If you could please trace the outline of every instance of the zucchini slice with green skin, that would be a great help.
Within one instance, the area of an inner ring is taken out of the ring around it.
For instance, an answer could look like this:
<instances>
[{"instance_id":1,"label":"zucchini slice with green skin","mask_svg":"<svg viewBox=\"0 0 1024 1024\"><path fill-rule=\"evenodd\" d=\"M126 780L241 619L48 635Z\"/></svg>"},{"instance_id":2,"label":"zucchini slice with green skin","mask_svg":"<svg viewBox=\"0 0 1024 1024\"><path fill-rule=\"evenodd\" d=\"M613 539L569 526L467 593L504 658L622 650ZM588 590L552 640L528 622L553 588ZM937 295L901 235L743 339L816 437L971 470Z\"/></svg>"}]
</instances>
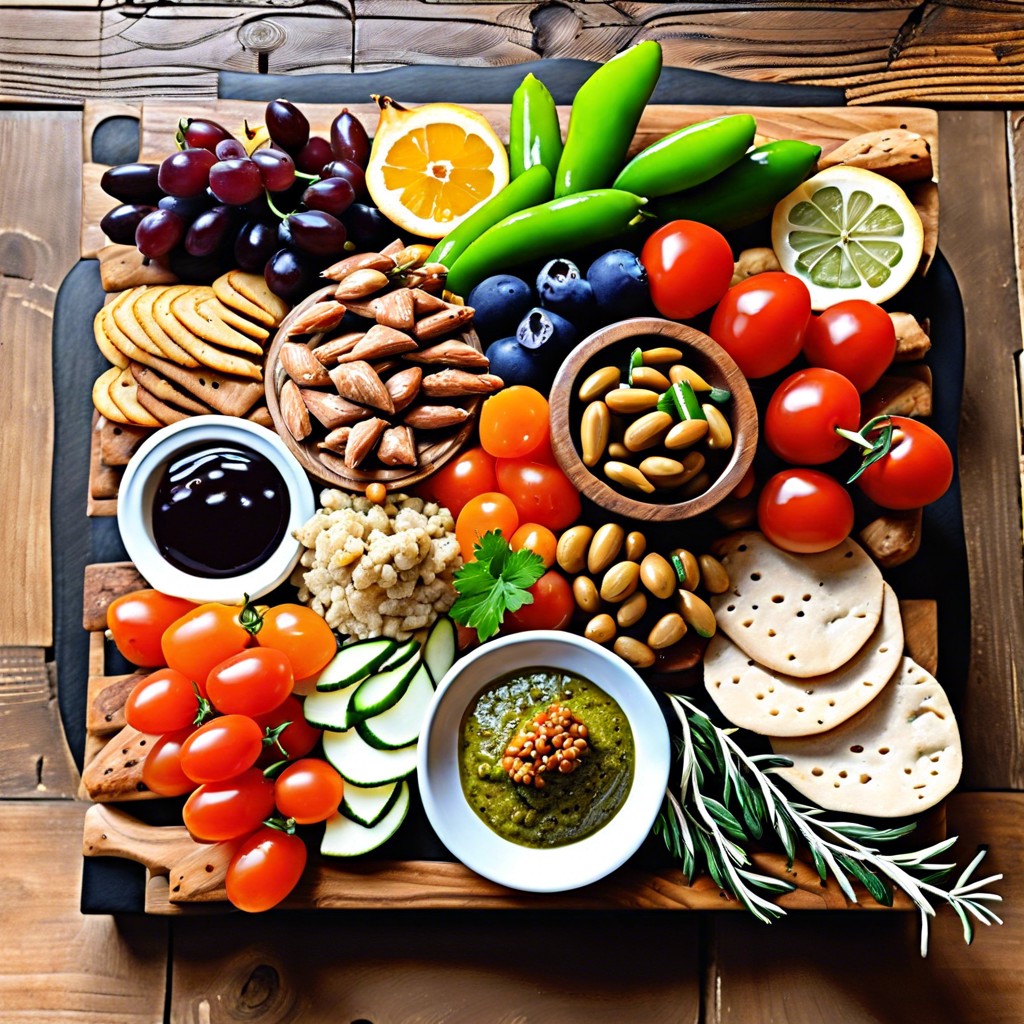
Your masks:
<instances>
[{"instance_id":1,"label":"zucchini slice with green skin","mask_svg":"<svg viewBox=\"0 0 1024 1024\"><path fill-rule=\"evenodd\" d=\"M352 697L363 680L357 680L344 688L325 691L318 690L306 697L303 707L304 716L309 724L320 729L338 731L344 731L351 727L348 717L348 711Z\"/></svg>"},{"instance_id":2,"label":"zucchini slice with green skin","mask_svg":"<svg viewBox=\"0 0 1024 1024\"><path fill-rule=\"evenodd\" d=\"M353 695L347 711L347 718L350 726L363 719L377 715L395 705L402 697L420 666L420 658L416 656L405 661L396 668L370 676L362 681Z\"/></svg>"},{"instance_id":3,"label":"zucchini slice with green skin","mask_svg":"<svg viewBox=\"0 0 1024 1024\"><path fill-rule=\"evenodd\" d=\"M457 637L455 625L449 617L443 616L436 620L429 633L423 647L422 657L428 669L435 688L446 673L450 670L456 659Z\"/></svg>"},{"instance_id":4,"label":"zucchini slice with green skin","mask_svg":"<svg viewBox=\"0 0 1024 1024\"><path fill-rule=\"evenodd\" d=\"M425 663L421 663L402 698L390 709L356 724L356 729L361 737L372 747L382 750L391 750L401 748L417 742L426 712L434 694L430 673Z\"/></svg>"},{"instance_id":5,"label":"zucchini slice with green skin","mask_svg":"<svg viewBox=\"0 0 1024 1024\"><path fill-rule=\"evenodd\" d=\"M405 778L415 771L417 758L417 744L393 750L378 750L366 743L354 728L346 732L326 731L322 739L325 758L336 768L346 782L368 788L380 786Z\"/></svg>"},{"instance_id":6,"label":"zucchini slice with green skin","mask_svg":"<svg viewBox=\"0 0 1024 1024\"><path fill-rule=\"evenodd\" d=\"M375 850L395 833L406 817L410 804L410 793L408 784L403 782L398 788L399 795L387 813L372 827L364 826L337 812L326 821L320 852L325 856L340 857L358 856Z\"/></svg>"},{"instance_id":7,"label":"zucchini slice with green skin","mask_svg":"<svg viewBox=\"0 0 1024 1024\"><path fill-rule=\"evenodd\" d=\"M378 667L377 671L387 671L398 667L404 663L418 651L420 645L415 639L411 639L401 644L397 645L393 653Z\"/></svg>"},{"instance_id":8,"label":"zucchini slice with green skin","mask_svg":"<svg viewBox=\"0 0 1024 1024\"><path fill-rule=\"evenodd\" d=\"M345 644L323 670L317 680L317 691L331 691L341 689L374 673L394 652L398 645L393 639L385 638L364 639Z\"/></svg>"},{"instance_id":9,"label":"zucchini slice with green skin","mask_svg":"<svg viewBox=\"0 0 1024 1024\"><path fill-rule=\"evenodd\" d=\"M361 787L350 783L345 786L343 799L339 810L341 814L362 826L370 828L377 824L390 810L400 795L402 783L393 782L377 787Z\"/></svg>"}]
</instances>

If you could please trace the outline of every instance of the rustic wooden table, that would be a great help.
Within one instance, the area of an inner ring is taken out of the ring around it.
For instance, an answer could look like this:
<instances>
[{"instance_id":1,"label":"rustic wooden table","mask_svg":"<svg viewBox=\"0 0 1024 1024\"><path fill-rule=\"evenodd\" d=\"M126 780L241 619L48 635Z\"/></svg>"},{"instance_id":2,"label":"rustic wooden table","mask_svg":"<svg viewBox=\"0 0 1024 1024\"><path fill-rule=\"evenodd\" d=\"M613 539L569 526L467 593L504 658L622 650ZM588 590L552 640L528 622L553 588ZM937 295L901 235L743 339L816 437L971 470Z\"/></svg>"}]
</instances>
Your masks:
<instances>
[{"instance_id":1,"label":"rustic wooden table","mask_svg":"<svg viewBox=\"0 0 1024 1024\"><path fill-rule=\"evenodd\" d=\"M1024 1015L1024 694L1024 599L1021 540L1020 354L1024 212L1024 112L1024 2L874 0L853 10L815 0L734 4L420 2L299 0L138 0L0 0L0 399L5 429L0 451L0 723L0 932L6 940L0 971L0 1021L372 1021L547 1021L571 1012L594 1021L1020 1021ZM50 488L54 406L49 341L56 289L77 258L84 99L213 98L219 70L262 72L359 71L413 63L509 64L545 55L603 60L637 38L660 38L669 63L743 78L841 86L850 103L907 102L942 106L941 245L964 294L967 346L960 457L972 600L971 664L962 712L967 767L962 789L948 804L948 823L964 861L977 843L991 844L990 870L1004 872L1005 927L984 931L967 950L954 914L940 913L927 962L917 956L917 922L911 914L793 915L769 931L740 914L636 914L600 918L605 932L589 935L584 915L574 923L451 912L443 918L415 914L147 919L79 915L83 804L75 800L78 778L60 727L55 696L62 667L53 663L50 503L85 499ZM558 946L529 954L536 926Z\"/></svg>"}]
</instances>

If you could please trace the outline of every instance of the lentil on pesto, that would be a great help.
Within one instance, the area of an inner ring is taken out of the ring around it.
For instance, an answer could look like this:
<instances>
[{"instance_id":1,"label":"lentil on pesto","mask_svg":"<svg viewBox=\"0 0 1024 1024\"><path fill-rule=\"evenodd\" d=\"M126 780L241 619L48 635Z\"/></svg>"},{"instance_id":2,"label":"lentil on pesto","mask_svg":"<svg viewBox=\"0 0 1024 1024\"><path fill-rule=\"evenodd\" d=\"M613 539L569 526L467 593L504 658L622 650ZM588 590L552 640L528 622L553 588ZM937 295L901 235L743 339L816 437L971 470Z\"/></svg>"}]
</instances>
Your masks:
<instances>
[{"instance_id":1,"label":"lentil on pesto","mask_svg":"<svg viewBox=\"0 0 1024 1024\"><path fill-rule=\"evenodd\" d=\"M634 738L627 718L615 700L593 683L561 670L542 667L521 670L499 678L479 694L463 720L461 735L460 770L463 793L477 815L497 834L521 845L540 848L564 845L590 836L613 818L629 794L634 772ZM587 749L574 770L567 773L553 772L543 776L547 781L543 788L514 783L502 765L509 742L554 702L563 705L586 727Z\"/></svg>"}]
</instances>

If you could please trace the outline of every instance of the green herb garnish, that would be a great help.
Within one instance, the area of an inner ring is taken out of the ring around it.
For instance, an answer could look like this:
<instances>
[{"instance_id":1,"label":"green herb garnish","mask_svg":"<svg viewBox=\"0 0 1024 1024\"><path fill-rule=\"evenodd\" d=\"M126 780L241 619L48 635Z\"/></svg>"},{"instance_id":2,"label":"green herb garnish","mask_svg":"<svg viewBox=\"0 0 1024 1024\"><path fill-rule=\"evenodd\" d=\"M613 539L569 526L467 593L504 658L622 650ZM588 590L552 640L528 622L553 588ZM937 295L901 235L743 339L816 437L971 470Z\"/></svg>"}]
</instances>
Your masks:
<instances>
[{"instance_id":1,"label":"green herb garnish","mask_svg":"<svg viewBox=\"0 0 1024 1024\"><path fill-rule=\"evenodd\" d=\"M460 624L476 629L478 637L482 642L497 633L505 615L533 602L529 589L545 572L543 558L526 548L514 552L500 531L488 531L474 547L474 560L463 565L454 575L454 585L459 595L450 611L451 617Z\"/></svg>"}]
</instances>

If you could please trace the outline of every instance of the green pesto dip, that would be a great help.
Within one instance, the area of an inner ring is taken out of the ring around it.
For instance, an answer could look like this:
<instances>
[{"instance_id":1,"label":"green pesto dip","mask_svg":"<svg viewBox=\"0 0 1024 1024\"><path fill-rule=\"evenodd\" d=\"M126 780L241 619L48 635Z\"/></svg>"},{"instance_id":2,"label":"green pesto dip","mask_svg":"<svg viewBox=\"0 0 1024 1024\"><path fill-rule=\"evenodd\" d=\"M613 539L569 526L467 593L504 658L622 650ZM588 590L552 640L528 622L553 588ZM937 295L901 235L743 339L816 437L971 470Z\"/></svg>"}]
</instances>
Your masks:
<instances>
[{"instance_id":1,"label":"green pesto dip","mask_svg":"<svg viewBox=\"0 0 1024 1024\"><path fill-rule=\"evenodd\" d=\"M618 703L595 684L563 671L547 668L529 668L503 676L481 692L463 720L460 774L464 793L470 805L491 830L509 840L525 846L543 848L569 844L591 835L613 818L627 798L634 772L634 740L630 726ZM519 729L558 700L587 726L589 751L572 774L546 774L547 785L542 789L513 783L501 766L504 751Z\"/></svg>"}]
</instances>

